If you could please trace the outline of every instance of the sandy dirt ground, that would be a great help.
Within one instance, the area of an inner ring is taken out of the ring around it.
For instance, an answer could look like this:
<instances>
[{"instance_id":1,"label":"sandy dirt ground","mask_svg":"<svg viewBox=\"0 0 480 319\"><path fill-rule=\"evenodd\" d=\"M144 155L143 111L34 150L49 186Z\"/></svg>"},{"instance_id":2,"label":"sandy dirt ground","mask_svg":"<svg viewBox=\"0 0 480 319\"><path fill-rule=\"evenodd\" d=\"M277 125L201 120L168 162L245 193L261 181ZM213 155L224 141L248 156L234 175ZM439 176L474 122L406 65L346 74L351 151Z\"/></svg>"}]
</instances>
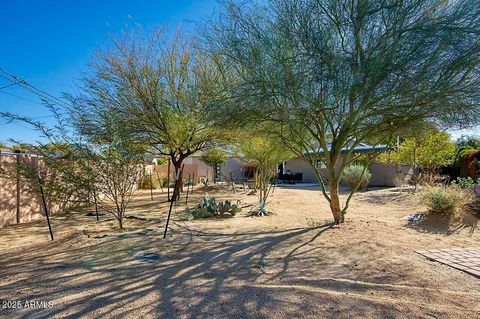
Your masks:
<instances>
[{"instance_id":1,"label":"sandy dirt ground","mask_svg":"<svg viewBox=\"0 0 480 319\"><path fill-rule=\"evenodd\" d=\"M403 216L424 210L417 203L417 196L405 193L400 194L394 189L374 189L355 194L344 225L334 227L327 203L316 186L276 187L269 206L275 215L263 217L245 217L248 208L234 217L185 221L184 201L175 208L167 239L162 239L168 205L165 194L155 190L153 202L148 191L142 191L137 197L128 212L126 227L121 233L109 215L100 215L100 223L83 211L55 215L52 222L56 238L50 242L45 220L0 228L0 317L11 318L342 318L480 318L480 279L422 257L415 250L480 246L480 234L454 221L447 226L435 221L408 223ZM240 189L234 194L226 187L218 186L206 189L198 188L190 198L191 207L205 191L218 198L240 199L247 204L255 204L256 198Z\"/></svg>"}]
</instances>

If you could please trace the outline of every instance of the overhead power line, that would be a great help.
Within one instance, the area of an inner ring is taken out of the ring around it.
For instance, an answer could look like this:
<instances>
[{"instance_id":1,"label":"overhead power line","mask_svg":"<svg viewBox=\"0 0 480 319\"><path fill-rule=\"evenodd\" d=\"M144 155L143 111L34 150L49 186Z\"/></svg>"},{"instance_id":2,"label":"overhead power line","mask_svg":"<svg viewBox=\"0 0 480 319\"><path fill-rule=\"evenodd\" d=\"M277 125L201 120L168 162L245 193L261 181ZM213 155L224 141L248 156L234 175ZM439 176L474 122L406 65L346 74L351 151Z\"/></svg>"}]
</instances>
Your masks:
<instances>
[{"instance_id":1,"label":"overhead power line","mask_svg":"<svg viewBox=\"0 0 480 319\"><path fill-rule=\"evenodd\" d=\"M63 106L70 107L69 104L54 96L30 84L26 81L19 77L9 72L2 68L0 68L0 77L1 77L11 82L11 84L7 86L19 85L20 86L41 98L42 99L47 101L51 103ZM5 93L7 92L0 91L1 92Z\"/></svg>"},{"instance_id":2,"label":"overhead power line","mask_svg":"<svg viewBox=\"0 0 480 319\"><path fill-rule=\"evenodd\" d=\"M13 86L19 84L19 82L15 82L17 83L13 83L5 86L0 87L0 90L3 89Z\"/></svg>"},{"instance_id":3,"label":"overhead power line","mask_svg":"<svg viewBox=\"0 0 480 319\"><path fill-rule=\"evenodd\" d=\"M12 93L7 92L5 91L1 91L0 89L0 93L2 93L19 99L29 102L34 103L38 103L38 101L36 102L30 99L19 96Z\"/></svg>"}]
</instances>

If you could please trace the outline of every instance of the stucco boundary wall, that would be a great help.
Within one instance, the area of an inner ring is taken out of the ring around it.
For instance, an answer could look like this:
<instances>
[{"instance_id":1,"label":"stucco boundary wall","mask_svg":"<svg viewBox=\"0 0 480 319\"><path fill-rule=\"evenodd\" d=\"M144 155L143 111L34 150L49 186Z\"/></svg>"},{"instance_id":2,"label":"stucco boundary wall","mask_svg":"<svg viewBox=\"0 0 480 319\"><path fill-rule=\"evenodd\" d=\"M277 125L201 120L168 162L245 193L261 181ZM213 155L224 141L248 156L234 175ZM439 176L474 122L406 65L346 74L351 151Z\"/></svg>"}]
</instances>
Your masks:
<instances>
[{"instance_id":1,"label":"stucco boundary wall","mask_svg":"<svg viewBox=\"0 0 480 319\"><path fill-rule=\"evenodd\" d=\"M38 165L38 157L31 154L21 154L6 152L0 152L0 227L17 223L24 223L45 216L41 204L41 196L30 188L27 181L23 179L20 175L16 174L16 165L17 161L24 163L28 163L32 165Z\"/></svg>"},{"instance_id":2,"label":"stucco boundary wall","mask_svg":"<svg viewBox=\"0 0 480 319\"><path fill-rule=\"evenodd\" d=\"M192 178L194 183L196 184L200 183L201 179L207 178L212 181L215 173L212 167L206 164L202 161L196 158L188 158L184 160L183 167L183 180L184 182L188 181L189 175ZM163 178L168 175L168 165L153 165L155 173L156 174ZM174 172L175 168L171 163L170 168L170 176L173 181L175 174Z\"/></svg>"}]
</instances>

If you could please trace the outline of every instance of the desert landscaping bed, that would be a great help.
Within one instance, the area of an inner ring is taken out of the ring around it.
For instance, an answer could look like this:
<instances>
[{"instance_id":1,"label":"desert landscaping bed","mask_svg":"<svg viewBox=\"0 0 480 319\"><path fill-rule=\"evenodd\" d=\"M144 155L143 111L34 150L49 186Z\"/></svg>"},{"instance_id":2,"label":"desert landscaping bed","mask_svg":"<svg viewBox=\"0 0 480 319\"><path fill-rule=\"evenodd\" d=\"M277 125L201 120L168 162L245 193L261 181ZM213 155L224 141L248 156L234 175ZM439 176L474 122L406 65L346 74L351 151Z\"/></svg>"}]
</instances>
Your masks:
<instances>
[{"instance_id":1,"label":"desert landscaping bed","mask_svg":"<svg viewBox=\"0 0 480 319\"><path fill-rule=\"evenodd\" d=\"M127 213L124 232L116 231L116 223L108 214L100 216L100 223L83 211L53 216L52 223L56 239L51 243L44 220L1 228L0 245L0 301L22 301L17 309L0 309L0 316L7 318L20 317L99 317L194 318L209 317L262 318L355 318L359 316L370 318L480 318L480 280L461 271L427 259L414 251L438 249L478 247L480 236L467 227L423 222L409 222L403 217L423 210L417 203L416 195L405 193L399 194L394 188L374 189L355 194L344 225L333 226L327 203L318 190L318 186L308 185L302 187L278 187L271 197L270 210L276 214L263 217L246 217L248 207L234 217L215 218L186 221L182 199L174 210L171 228L166 239L162 239L168 205L166 195L156 190L152 202L149 191L141 191ZM246 205L256 203L257 198L240 189L234 194L224 185L205 189L197 188L189 200L192 206L205 192L220 199L240 199ZM44 307L28 307L26 301L42 301L52 303Z\"/></svg>"}]
</instances>

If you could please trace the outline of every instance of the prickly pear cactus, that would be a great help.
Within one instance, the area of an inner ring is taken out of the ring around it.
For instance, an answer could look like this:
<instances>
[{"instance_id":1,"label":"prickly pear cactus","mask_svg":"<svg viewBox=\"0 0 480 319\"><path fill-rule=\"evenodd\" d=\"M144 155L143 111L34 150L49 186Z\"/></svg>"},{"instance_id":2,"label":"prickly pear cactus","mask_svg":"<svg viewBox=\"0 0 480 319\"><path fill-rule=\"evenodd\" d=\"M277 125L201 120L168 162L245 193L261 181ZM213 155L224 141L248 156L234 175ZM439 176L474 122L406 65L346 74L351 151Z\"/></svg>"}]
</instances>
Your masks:
<instances>
[{"instance_id":1,"label":"prickly pear cactus","mask_svg":"<svg viewBox=\"0 0 480 319\"><path fill-rule=\"evenodd\" d=\"M234 216L242 210L240 201L237 201L237 203L232 205L232 202L229 200L217 202L214 197L209 197L207 193L202 199L201 198L198 204L194 209L186 208L185 210L188 220L200 218L207 218L216 215L223 216L226 212Z\"/></svg>"}]
</instances>

